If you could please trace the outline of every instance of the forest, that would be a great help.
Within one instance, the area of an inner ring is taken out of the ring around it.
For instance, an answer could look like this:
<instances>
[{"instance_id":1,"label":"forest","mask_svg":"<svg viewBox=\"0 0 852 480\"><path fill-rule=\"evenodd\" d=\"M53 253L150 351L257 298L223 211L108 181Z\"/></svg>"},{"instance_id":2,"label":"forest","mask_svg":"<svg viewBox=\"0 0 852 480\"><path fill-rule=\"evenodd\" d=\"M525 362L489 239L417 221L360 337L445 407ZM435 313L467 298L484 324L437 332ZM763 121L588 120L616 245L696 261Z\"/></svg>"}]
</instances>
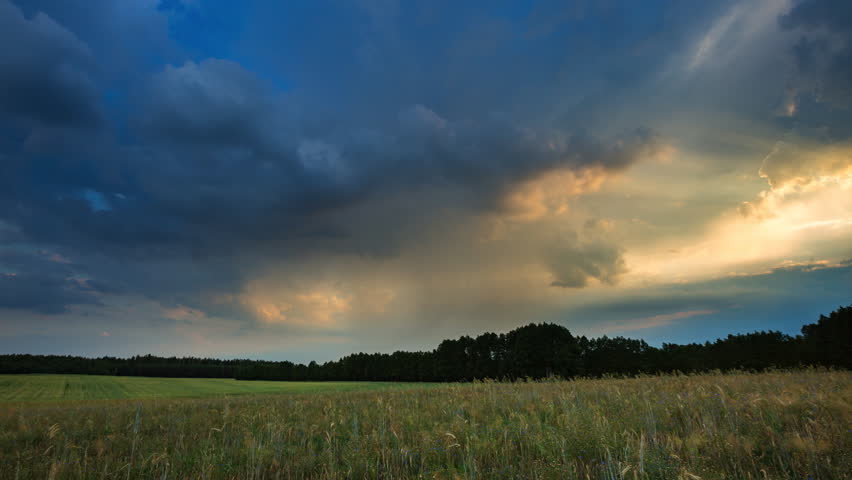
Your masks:
<instances>
[{"instance_id":1,"label":"forest","mask_svg":"<svg viewBox=\"0 0 852 480\"><path fill-rule=\"evenodd\" d=\"M444 340L432 351L381 353L358 353L321 364L313 361L306 365L285 361L268 361L243 359L223 360L213 358L140 356L125 358L17 354L0 355L0 374L37 373L206 378L232 378L244 380L319 381L325 380L453 382L487 378L509 380L554 377L566 378L634 375L642 373L692 372L741 369L755 371L811 365L851 369L852 365L852 304L821 316L815 323L803 325L800 335L792 336L776 331L764 331L732 335L710 342L680 345L665 343L658 349L642 340L620 337L587 338L574 336L566 327L549 323L524 325L505 334L485 333L478 336Z\"/></svg>"}]
</instances>

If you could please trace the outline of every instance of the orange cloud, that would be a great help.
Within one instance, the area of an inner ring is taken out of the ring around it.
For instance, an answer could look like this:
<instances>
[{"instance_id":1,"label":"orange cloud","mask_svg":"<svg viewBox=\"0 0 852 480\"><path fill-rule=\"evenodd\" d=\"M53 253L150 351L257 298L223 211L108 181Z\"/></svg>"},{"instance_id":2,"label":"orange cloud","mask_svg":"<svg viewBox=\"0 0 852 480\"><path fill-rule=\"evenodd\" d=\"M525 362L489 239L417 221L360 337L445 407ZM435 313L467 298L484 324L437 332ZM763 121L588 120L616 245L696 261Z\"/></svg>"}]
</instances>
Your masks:
<instances>
[{"instance_id":1,"label":"orange cloud","mask_svg":"<svg viewBox=\"0 0 852 480\"><path fill-rule=\"evenodd\" d=\"M246 292L239 296L239 301L263 323L269 324L292 325L327 328L337 326L343 321L346 314L352 311L353 296L333 287L319 286L308 289L296 289L277 286L267 283L255 282L248 287Z\"/></svg>"},{"instance_id":2,"label":"orange cloud","mask_svg":"<svg viewBox=\"0 0 852 480\"><path fill-rule=\"evenodd\" d=\"M614 323L603 327L602 333L623 332L640 330L665 326L672 324L678 320L717 313L717 310L690 310L652 316L633 319L622 322Z\"/></svg>"},{"instance_id":3,"label":"orange cloud","mask_svg":"<svg viewBox=\"0 0 852 480\"><path fill-rule=\"evenodd\" d=\"M607 171L600 167L590 167L577 171L566 169L560 169L551 171L534 179L522 183L504 197L502 217L510 221L527 222L538 220L548 216L559 215L568 211L570 199L582 194L597 191L610 175Z\"/></svg>"},{"instance_id":4,"label":"orange cloud","mask_svg":"<svg viewBox=\"0 0 852 480\"><path fill-rule=\"evenodd\" d=\"M744 202L739 211L745 216L771 217L788 196L805 194L836 185L852 185L852 145L834 145L826 147L807 147L779 141L770 153L765 157L759 170L759 175L767 181L770 188L760 193L755 201Z\"/></svg>"}]
</instances>

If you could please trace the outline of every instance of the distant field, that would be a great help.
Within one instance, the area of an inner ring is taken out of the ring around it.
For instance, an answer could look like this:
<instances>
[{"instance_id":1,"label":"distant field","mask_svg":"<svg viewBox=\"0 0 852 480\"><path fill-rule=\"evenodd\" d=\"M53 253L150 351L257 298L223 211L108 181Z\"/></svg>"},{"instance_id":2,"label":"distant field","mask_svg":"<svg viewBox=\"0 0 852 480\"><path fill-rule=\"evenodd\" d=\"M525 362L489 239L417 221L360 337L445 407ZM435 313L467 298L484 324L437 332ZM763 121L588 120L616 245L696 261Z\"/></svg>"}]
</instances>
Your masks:
<instances>
[{"instance_id":1,"label":"distant field","mask_svg":"<svg viewBox=\"0 0 852 480\"><path fill-rule=\"evenodd\" d=\"M313 391L290 395L247 395L212 398L10 403L0 404L0 480L113 478L300 479L403 479L768 480L772 479L849 480L852 467L852 372L805 371L756 374L703 375L518 383L489 382L378 390L379 384L247 383L223 381L117 378L3 377L3 382L24 381L32 393L18 393L18 398L60 398L65 385L99 385L104 391L75 395L128 396L192 393L201 396L211 393L261 391ZM374 389L339 394L339 389Z\"/></svg>"},{"instance_id":2,"label":"distant field","mask_svg":"<svg viewBox=\"0 0 852 480\"><path fill-rule=\"evenodd\" d=\"M20 402L43 401L163 398L192 397L198 398L231 395L288 393L350 392L404 387L408 385L424 385L387 382L286 382L264 381L240 381L229 379L160 378L74 375L0 375L0 402Z\"/></svg>"}]
</instances>

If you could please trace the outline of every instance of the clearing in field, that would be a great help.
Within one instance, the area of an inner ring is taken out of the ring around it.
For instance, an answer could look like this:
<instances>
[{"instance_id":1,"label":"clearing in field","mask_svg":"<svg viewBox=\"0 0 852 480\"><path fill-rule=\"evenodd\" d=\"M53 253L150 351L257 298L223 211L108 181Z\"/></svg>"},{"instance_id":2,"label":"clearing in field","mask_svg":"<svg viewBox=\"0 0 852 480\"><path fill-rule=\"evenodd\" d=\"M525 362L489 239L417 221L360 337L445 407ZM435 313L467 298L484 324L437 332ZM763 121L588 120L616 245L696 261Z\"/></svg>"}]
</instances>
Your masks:
<instances>
[{"instance_id":1,"label":"clearing in field","mask_svg":"<svg viewBox=\"0 0 852 480\"><path fill-rule=\"evenodd\" d=\"M163 398L190 397L211 397L229 395L292 393L346 392L405 387L409 385L423 385L387 382L288 382L266 381L240 381L231 379L161 378L75 375L0 375L0 402L20 402L43 401Z\"/></svg>"},{"instance_id":2,"label":"clearing in field","mask_svg":"<svg viewBox=\"0 0 852 480\"><path fill-rule=\"evenodd\" d=\"M480 382L411 389L185 399L127 401L20 403L0 405L0 479L173 478L243 479L431 478L596 479L806 479L847 480L852 469L852 372L799 371L756 374L702 375L517 383Z\"/></svg>"}]
</instances>

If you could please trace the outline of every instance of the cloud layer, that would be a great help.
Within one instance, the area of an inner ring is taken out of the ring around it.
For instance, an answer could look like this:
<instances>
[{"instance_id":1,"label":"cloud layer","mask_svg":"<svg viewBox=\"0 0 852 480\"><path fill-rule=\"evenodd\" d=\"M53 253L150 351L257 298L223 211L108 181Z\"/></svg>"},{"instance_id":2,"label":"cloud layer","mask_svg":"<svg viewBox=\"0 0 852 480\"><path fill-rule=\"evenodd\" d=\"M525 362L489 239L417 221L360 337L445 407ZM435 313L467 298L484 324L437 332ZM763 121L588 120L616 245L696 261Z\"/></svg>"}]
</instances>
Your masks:
<instances>
[{"instance_id":1,"label":"cloud layer","mask_svg":"<svg viewBox=\"0 0 852 480\"><path fill-rule=\"evenodd\" d=\"M561 319L632 290L758 272L786 262L825 261L834 266L852 254L847 246L852 226L849 133L850 10L840 1L722 3L697 7L655 1L639 9L629 1L604 7L569 8L557 2L537 6L481 4L358 2L311 6L259 4L254 8L210 2L97 2L86 16L64 2L0 2L0 42L15 46L0 53L0 325L18 332L20 317L53 327L61 317L114 343L140 319L164 332L175 328L211 349L229 338L235 352L276 351L262 337L314 338L330 352L375 342L374 348L408 347L393 335L407 335L411 346L457 333L510 328L527 321ZM610 329L629 331L724 310L716 305L697 305L600 319Z\"/></svg>"}]
</instances>

